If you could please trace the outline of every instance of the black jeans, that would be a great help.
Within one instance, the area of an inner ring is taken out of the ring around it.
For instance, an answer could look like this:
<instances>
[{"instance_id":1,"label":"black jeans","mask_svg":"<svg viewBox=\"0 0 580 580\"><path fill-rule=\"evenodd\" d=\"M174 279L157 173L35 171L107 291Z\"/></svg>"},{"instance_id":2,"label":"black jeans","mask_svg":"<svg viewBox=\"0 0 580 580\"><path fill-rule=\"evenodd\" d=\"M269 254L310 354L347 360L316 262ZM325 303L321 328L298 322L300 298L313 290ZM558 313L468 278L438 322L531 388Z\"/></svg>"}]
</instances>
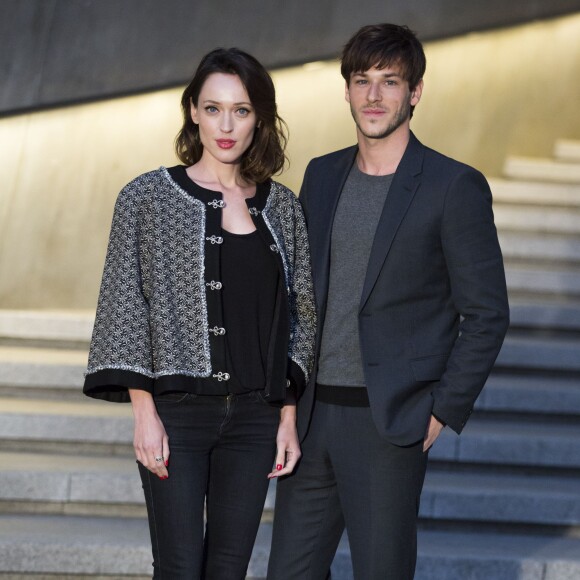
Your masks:
<instances>
[{"instance_id":1,"label":"black jeans","mask_svg":"<svg viewBox=\"0 0 580 580\"><path fill-rule=\"evenodd\" d=\"M163 481L139 464L139 468L146 499L152 544L154 577L165 580L244 580L259 524L268 487L267 475L271 470L275 455L275 441L279 420L279 409L267 404L256 391L245 395L213 396L199 396L183 393L168 393L155 398L156 406L169 438L170 457L168 470L169 478ZM204 534L204 501L207 521Z\"/></svg>"},{"instance_id":2,"label":"black jeans","mask_svg":"<svg viewBox=\"0 0 580 580\"><path fill-rule=\"evenodd\" d=\"M268 573L268 580L325 580L346 524L351 552L355 580L412 580L415 571L417 518L428 453L422 451L423 441L407 447L394 446L380 436L374 424L369 407L356 407L328 404L317 400L308 434L302 444L302 458L294 473L278 480L272 545Z\"/></svg>"}]
</instances>

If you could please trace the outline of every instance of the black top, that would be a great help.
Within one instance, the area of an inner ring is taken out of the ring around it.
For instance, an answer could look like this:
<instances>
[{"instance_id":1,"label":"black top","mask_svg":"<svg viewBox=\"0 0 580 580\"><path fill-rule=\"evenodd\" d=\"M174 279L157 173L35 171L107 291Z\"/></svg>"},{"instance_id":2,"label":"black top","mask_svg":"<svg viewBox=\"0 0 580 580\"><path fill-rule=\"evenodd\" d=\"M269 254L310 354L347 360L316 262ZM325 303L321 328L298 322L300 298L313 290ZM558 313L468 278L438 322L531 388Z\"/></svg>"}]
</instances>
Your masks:
<instances>
[{"instance_id":1,"label":"black top","mask_svg":"<svg viewBox=\"0 0 580 580\"><path fill-rule=\"evenodd\" d=\"M256 230L249 234L234 234L222 229L221 263L222 299L226 346L226 366L231 376L228 386L231 393L241 393L265 388L266 374L270 336L272 330L279 280L279 271L272 251L264 243Z\"/></svg>"}]
</instances>

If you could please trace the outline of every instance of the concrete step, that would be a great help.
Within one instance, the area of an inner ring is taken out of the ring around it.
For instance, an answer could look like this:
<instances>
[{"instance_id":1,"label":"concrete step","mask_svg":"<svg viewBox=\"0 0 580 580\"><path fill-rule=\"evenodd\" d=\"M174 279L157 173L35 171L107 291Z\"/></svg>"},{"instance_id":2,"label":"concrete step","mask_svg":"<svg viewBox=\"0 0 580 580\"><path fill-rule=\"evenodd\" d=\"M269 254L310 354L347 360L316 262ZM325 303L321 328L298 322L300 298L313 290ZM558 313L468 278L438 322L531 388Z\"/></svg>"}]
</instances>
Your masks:
<instances>
[{"instance_id":1,"label":"concrete step","mask_svg":"<svg viewBox=\"0 0 580 580\"><path fill-rule=\"evenodd\" d=\"M534 206L530 205L502 204L494 207L495 223L499 231L517 231L573 235L580 235L580 213L577 209Z\"/></svg>"},{"instance_id":2,"label":"concrete step","mask_svg":"<svg viewBox=\"0 0 580 580\"><path fill-rule=\"evenodd\" d=\"M0 513L22 513L130 517L142 517L146 515L141 483L134 457L102 457L56 454L0 452L0 463L3 467L0 473ZM275 484L271 482L265 506L265 519L271 520L275 497Z\"/></svg>"},{"instance_id":3,"label":"concrete step","mask_svg":"<svg viewBox=\"0 0 580 580\"><path fill-rule=\"evenodd\" d=\"M545 296L566 298L571 300L580 298L580 273L567 271L562 269L534 268L517 265L509 265L506 269L506 278L509 292L512 299L518 296Z\"/></svg>"},{"instance_id":4,"label":"concrete step","mask_svg":"<svg viewBox=\"0 0 580 580\"><path fill-rule=\"evenodd\" d=\"M12 342L19 343L38 343L43 344L72 346L86 349L90 340L94 321L94 311L40 310L0 310L0 343Z\"/></svg>"},{"instance_id":5,"label":"concrete step","mask_svg":"<svg viewBox=\"0 0 580 580\"><path fill-rule=\"evenodd\" d=\"M554 157L559 161L580 163L580 141L560 139L556 141L554 148Z\"/></svg>"},{"instance_id":6,"label":"concrete step","mask_svg":"<svg viewBox=\"0 0 580 580\"><path fill-rule=\"evenodd\" d=\"M580 264L580 237L565 236L550 234L540 234L527 232L499 231L498 235L505 262L515 261L526 262L530 264L540 262L568 264L576 269Z\"/></svg>"},{"instance_id":7,"label":"concrete step","mask_svg":"<svg viewBox=\"0 0 580 580\"><path fill-rule=\"evenodd\" d=\"M523 302L516 300L510 301L510 328L536 330L543 330L576 331L580 332L580 302L573 302L561 304L544 301L532 302L534 301Z\"/></svg>"},{"instance_id":8,"label":"concrete step","mask_svg":"<svg viewBox=\"0 0 580 580\"><path fill-rule=\"evenodd\" d=\"M580 184L580 163L573 163L556 161L549 159L512 156L507 159L505 163L503 172L505 176L509 178L530 181L537 181L561 183L569 183Z\"/></svg>"},{"instance_id":9,"label":"concrete step","mask_svg":"<svg viewBox=\"0 0 580 580\"><path fill-rule=\"evenodd\" d=\"M120 517L145 517L143 494L135 462L131 459L33 454L0 453L0 462L3 466L0 476L0 514L48 514ZM563 526L580 524L580 478L549 476L530 476L514 474L459 473L430 469L426 480L420 514L423 519L546 524ZM265 507L264 521L271 521L275 497L275 482L270 487Z\"/></svg>"},{"instance_id":10,"label":"concrete step","mask_svg":"<svg viewBox=\"0 0 580 580\"><path fill-rule=\"evenodd\" d=\"M0 398L0 442L3 451L51 452L60 453L119 454L132 455L132 437L133 425L131 407L127 404L101 403L87 398L79 403L65 401L7 398Z\"/></svg>"},{"instance_id":11,"label":"concrete step","mask_svg":"<svg viewBox=\"0 0 580 580\"><path fill-rule=\"evenodd\" d=\"M508 336L505 340L500 353L497 359L495 367L501 369L508 368L512 369L541 370L553 370L573 372L580 372L580 337L564 338L555 338L539 336L526 336L518 337Z\"/></svg>"},{"instance_id":12,"label":"concrete step","mask_svg":"<svg viewBox=\"0 0 580 580\"><path fill-rule=\"evenodd\" d=\"M0 515L0 552L3 556L0 560L0 572L54 574L59 578L72 574L91 576L100 575L151 577L151 564L152 560L147 522L141 518L95 518L62 516Z\"/></svg>"},{"instance_id":13,"label":"concrete step","mask_svg":"<svg viewBox=\"0 0 580 580\"><path fill-rule=\"evenodd\" d=\"M436 461L498 465L517 467L530 466L547 469L551 468L580 469L580 423L577 421L572 424L535 420L526 422L522 421L493 419L484 417L471 417L460 437L455 434L449 429L444 430L430 452L430 459Z\"/></svg>"},{"instance_id":14,"label":"concrete step","mask_svg":"<svg viewBox=\"0 0 580 580\"><path fill-rule=\"evenodd\" d=\"M494 208L501 204L514 204L533 205L553 207L561 207L580 208L580 188L579 184L555 183L545 183L534 181L516 181L492 178L489 182L494 201Z\"/></svg>"},{"instance_id":15,"label":"concrete step","mask_svg":"<svg viewBox=\"0 0 580 580\"><path fill-rule=\"evenodd\" d=\"M576 539L552 537L465 532L458 533L438 531L423 531L419 533L418 544L419 556L414 580L570 580L580 577L580 541ZM344 575L336 580L353 580Z\"/></svg>"},{"instance_id":16,"label":"concrete step","mask_svg":"<svg viewBox=\"0 0 580 580\"><path fill-rule=\"evenodd\" d=\"M497 523L512 525L526 524L558 526L580 526L580 477L572 477L513 475L486 473L451 473L443 471L428 470L420 507L420 518L427 520L462 521Z\"/></svg>"},{"instance_id":17,"label":"concrete step","mask_svg":"<svg viewBox=\"0 0 580 580\"><path fill-rule=\"evenodd\" d=\"M488 380L476 403L475 409L480 412L530 414L549 415L580 416L580 379L570 378L555 377L549 373L544 376L533 376L502 374L498 371L494 371Z\"/></svg>"},{"instance_id":18,"label":"concrete step","mask_svg":"<svg viewBox=\"0 0 580 580\"><path fill-rule=\"evenodd\" d=\"M0 520L0 550L5 556L0 560L3 573L55 574L60 580L72 574L88 578L108 575L119 578L141 578L151 574L151 556L146 521L137 519L91 518L48 516L2 516ZM418 562L415 580L558 580L578 578L580 573L580 541L572 538L474 532L451 532L436 530L420 530L418 541ZM247 579L260 580L265 579L271 534L271 524L261 524L248 572ZM333 580L352 580L352 569L346 536L341 542L332 566Z\"/></svg>"},{"instance_id":19,"label":"concrete step","mask_svg":"<svg viewBox=\"0 0 580 580\"><path fill-rule=\"evenodd\" d=\"M57 349L30 347L0 346L0 395L5 396L30 397L40 398L75 399L79 401L86 399L82 394L83 374L86 369L88 355L86 351L74 349Z\"/></svg>"},{"instance_id":20,"label":"concrete step","mask_svg":"<svg viewBox=\"0 0 580 580\"><path fill-rule=\"evenodd\" d=\"M22 513L105 516L144 517L145 513L143 494L136 464L131 457L94 457L90 456L0 452L0 463L3 467L0 473L0 513Z\"/></svg>"}]
</instances>

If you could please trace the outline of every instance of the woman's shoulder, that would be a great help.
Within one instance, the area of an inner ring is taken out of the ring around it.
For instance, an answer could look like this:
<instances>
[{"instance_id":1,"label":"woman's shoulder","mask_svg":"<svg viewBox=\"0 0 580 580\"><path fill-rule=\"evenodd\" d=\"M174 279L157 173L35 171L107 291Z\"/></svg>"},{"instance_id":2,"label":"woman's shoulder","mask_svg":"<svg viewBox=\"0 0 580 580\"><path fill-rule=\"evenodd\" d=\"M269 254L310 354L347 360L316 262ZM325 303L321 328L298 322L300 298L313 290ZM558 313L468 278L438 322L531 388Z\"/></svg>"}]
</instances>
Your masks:
<instances>
[{"instance_id":1,"label":"woman's shoulder","mask_svg":"<svg viewBox=\"0 0 580 580\"><path fill-rule=\"evenodd\" d=\"M128 191L126 192L149 190L167 181L167 171L165 167L159 167L159 168L145 172L135 177L124 186L122 191Z\"/></svg>"},{"instance_id":2,"label":"woman's shoulder","mask_svg":"<svg viewBox=\"0 0 580 580\"><path fill-rule=\"evenodd\" d=\"M270 195L274 197L279 203L285 203L294 206L298 201L296 194L289 188L283 184L274 180L270 180Z\"/></svg>"},{"instance_id":3,"label":"woman's shoulder","mask_svg":"<svg viewBox=\"0 0 580 580\"><path fill-rule=\"evenodd\" d=\"M169 185L170 181L167 174L167 169L163 166L156 169L148 171L137 176L127 183L121 190L118 196L118 202L133 203L137 203L149 198L152 194L160 189Z\"/></svg>"}]
</instances>

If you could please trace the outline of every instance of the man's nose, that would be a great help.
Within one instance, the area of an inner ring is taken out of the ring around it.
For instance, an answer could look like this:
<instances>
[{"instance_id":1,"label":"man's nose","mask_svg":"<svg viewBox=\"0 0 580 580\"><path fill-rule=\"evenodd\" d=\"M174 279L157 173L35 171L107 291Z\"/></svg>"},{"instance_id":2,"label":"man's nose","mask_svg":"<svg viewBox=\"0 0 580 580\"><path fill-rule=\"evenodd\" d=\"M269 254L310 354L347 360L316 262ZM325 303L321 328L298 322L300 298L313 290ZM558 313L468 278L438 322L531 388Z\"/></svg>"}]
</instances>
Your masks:
<instances>
[{"instance_id":1,"label":"man's nose","mask_svg":"<svg viewBox=\"0 0 580 580\"><path fill-rule=\"evenodd\" d=\"M368 89L367 98L369 102L375 102L380 101L382 96L381 94L380 87L378 83L370 83Z\"/></svg>"}]
</instances>

